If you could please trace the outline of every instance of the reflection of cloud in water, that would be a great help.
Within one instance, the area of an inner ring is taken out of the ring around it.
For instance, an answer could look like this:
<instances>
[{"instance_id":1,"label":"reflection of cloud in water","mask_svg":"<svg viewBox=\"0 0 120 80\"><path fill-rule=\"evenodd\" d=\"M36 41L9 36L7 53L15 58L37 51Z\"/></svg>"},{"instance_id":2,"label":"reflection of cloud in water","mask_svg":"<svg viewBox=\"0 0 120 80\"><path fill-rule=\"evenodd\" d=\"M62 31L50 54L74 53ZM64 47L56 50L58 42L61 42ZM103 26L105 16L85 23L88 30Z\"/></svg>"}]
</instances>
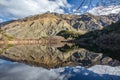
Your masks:
<instances>
[{"instance_id":1,"label":"reflection of cloud in water","mask_svg":"<svg viewBox=\"0 0 120 80\"><path fill-rule=\"evenodd\" d=\"M48 70L40 67L32 67L24 64L8 62L2 60L2 62L0 59L0 80L81 80L79 79L84 80L94 80L92 79L97 80L119 80L120 78L120 66L118 67L102 66L100 65L94 66L88 69L78 66L76 67L67 67L63 68L53 69ZM6 63L8 64L3 64Z\"/></svg>"},{"instance_id":2,"label":"reflection of cloud in water","mask_svg":"<svg viewBox=\"0 0 120 80\"><path fill-rule=\"evenodd\" d=\"M3 64L10 64L12 62L8 61L7 61L0 59L0 66Z\"/></svg>"}]
</instances>

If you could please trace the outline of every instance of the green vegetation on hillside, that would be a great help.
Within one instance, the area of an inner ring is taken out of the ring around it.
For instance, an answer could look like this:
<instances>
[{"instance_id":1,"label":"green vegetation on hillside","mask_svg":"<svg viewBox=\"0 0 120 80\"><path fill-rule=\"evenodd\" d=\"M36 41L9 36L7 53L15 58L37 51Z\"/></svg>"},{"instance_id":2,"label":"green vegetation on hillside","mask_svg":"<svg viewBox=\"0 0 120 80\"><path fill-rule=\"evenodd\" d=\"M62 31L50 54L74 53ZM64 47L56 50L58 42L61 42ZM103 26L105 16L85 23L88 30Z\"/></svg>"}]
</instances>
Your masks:
<instances>
[{"instance_id":1,"label":"green vegetation on hillside","mask_svg":"<svg viewBox=\"0 0 120 80\"><path fill-rule=\"evenodd\" d=\"M72 31L64 30L61 31L56 35L64 37L65 39L72 38L76 38L80 35L79 34Z\"/></svg>"}]
</instances>

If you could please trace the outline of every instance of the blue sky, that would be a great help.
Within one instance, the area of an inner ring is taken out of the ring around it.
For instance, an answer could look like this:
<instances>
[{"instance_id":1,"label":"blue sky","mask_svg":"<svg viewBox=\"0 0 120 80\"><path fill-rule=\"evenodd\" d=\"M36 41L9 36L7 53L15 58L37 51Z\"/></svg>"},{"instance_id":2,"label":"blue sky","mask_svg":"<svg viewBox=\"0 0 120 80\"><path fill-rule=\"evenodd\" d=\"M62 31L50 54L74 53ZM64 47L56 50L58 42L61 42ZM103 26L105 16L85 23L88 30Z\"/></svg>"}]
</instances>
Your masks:
<instances>
[{"instance_id":1,"label":"blue sky","mask_svg":"<svg viewBox=\"0 0 120 80\"><path fill-rule=\"evenodd\" d=\"M83 13L92 9L95 7L100 6L108 6L116 4L116 5L120 5L120 0L0 0L0 22L6 21L9 20L21 18L26 17L31 15L40 14L47 12L47 11L61 13L73 13L81 4L81 6L77 12L79 13ZM82 3L83 1L83 5Z\"/></svg>"}]
</instances>

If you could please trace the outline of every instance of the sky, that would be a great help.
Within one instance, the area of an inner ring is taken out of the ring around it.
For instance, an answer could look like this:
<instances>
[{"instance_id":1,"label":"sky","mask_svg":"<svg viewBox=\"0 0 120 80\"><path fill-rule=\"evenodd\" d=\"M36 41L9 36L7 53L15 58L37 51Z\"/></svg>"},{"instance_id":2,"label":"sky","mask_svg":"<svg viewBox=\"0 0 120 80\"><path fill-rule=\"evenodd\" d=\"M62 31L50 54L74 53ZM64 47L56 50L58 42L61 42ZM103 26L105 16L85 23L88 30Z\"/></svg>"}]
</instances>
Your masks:
<instances>
[{"instance_id":1,"label":"sky","mask_svg":"<svg viewBox=\"0 0 120 80\"><path fill-rule=\"evenodd\" d=\"M80 14L90 10L93 10L89 12L93 13L96 11L95 7L103 5L104 6L110 6L114 5L114 1L115 3L119 8L119 12L120 10L120 0L0 0L0 22L6 21L10 20L15 19L26 17L31 15L40 14L47 12L47 11L59 13L71 13L71 14L75 12L78 12ZM78 11L77 8L81 5L80 9ZM115 12L117 11L112 11ZM82 3L83 1L83 5Z\"/></svg>"}]
</instances>

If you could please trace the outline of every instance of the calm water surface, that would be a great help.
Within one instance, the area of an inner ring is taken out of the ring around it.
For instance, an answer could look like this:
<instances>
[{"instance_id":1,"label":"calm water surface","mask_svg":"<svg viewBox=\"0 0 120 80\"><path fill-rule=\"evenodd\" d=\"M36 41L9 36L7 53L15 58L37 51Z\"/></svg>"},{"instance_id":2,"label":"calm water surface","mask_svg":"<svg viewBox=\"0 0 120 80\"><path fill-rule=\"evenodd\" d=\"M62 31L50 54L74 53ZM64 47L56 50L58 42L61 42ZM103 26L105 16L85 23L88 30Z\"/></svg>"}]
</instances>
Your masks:
<instances>
[{"instance_id":1,"label":"calm water surface","mask_svg":"<svg viewBox=\"0 0 120 80\"><path fill-rule=\"evenodd\" d=\"M120 64L119 55L114 53L113 52L114 56L108 53L96 52L91 51L74 45L68 44L69 45L64 44L66 45L0 45L0 80L43 80L120 80Z\"/></svg>"}]
</instances>

